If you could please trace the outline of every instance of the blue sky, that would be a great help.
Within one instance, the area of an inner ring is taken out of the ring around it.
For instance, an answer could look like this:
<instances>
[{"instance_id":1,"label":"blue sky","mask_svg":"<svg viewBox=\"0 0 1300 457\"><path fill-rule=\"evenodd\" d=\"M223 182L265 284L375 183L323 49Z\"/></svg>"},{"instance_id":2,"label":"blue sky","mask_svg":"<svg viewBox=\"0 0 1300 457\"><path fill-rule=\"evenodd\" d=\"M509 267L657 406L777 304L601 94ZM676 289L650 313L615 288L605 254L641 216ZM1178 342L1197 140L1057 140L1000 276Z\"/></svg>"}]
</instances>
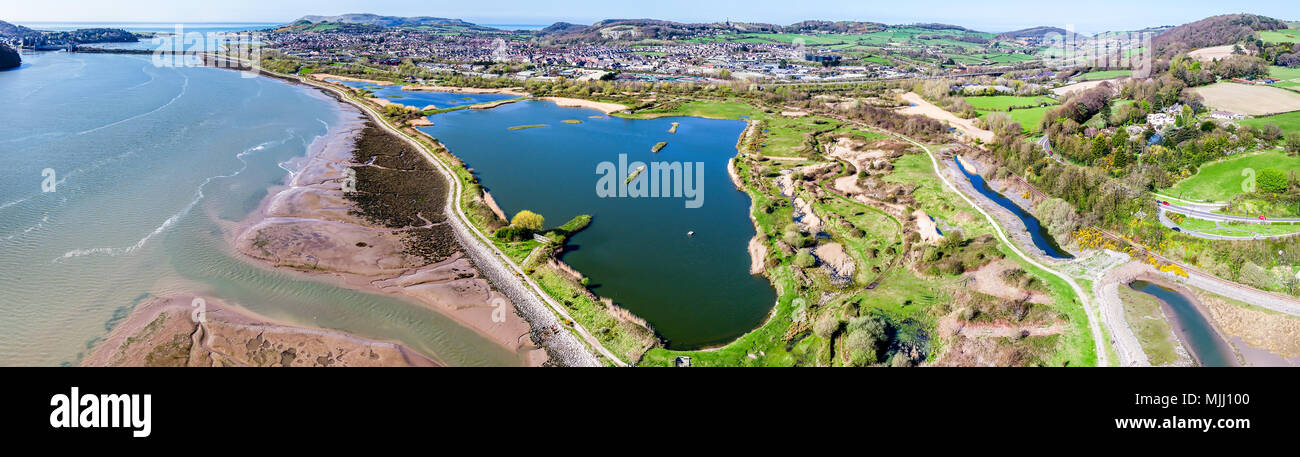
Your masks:
<instances>
[{"instance_id":1,"label":"blue sky","mask_svg":"<svg viewBox=\"0 0 1300 457\"><path fill-rule=\"evenodd\" d=\"M1082 32L1132 29L1155 25L1175 25L1217 14L1247 12L1300 21L1300 10L1293 0L1245 0L1241 1L1205 0L1106 0L1084 1L1040 0L923 0L901 1L851 0L486 0L478 1L312 0L3 0L0 19L12 22L53 21L148 22L285 22L307 14L327 15L360 12L405 16L419 15L458 18L484 24L547 24L557 21L585 23L607 18L655 18L689 22L712 22L726 20L787 24L806 19L857 20L893 23L944 22L995 32L1040 25L1063 26L1072 24Z\"/></svg>"}]
</instances>

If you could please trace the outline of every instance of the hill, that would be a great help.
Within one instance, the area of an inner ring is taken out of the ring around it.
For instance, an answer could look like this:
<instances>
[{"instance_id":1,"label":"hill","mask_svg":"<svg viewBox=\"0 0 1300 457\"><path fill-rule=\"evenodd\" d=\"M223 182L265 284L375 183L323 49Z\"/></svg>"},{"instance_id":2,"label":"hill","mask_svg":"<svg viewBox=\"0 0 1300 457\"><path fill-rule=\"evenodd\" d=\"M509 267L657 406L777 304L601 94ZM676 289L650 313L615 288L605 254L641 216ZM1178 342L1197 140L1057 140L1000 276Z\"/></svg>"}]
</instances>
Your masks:
<instances>
[{"instance_id":1,"label":"hill","mask_svg":"<svg viewBox=\"0 0 1300 457\"><path fill-rule=\"evenodd\" d=\"M364 13L353 13L334 16L322 16L312 15L304 16L294 23L304 22L312 24L323 23L343 23L369 25L385 27L438 26L456 26L477 27L476 25L459 19L454 19L422 16L418 17L406 17L386 16Z\"/></svg>"},{"instance_id":2,"label":"hill","mask_svg":"<svg viewBox=\"0 0 1300 457\"><path fill-rule=\"evenodd\" d=\"M813 21L809 20L793 24L784 28L783 32L788 33L869 33L882 31L887 27L886 24L871 22L841 21Z\"/></svg>"},{"instance_id":3,"label":"hill","mask_svg":"<svg viewBox=\"0 0 1300 457\"><path fill-rule=\"evenodd\" d=\"M1075 40L1085 39L1085 36L1057 27L1041 26L1002 33L997 35L997 39L1004 40L1012 39L1031 38L1043 39L1053 35Z\"/></svg>"},{"instance_id":4,"label":"hill","mask_svg":"<svg viewBox=\"0 0 1300 457\"><path fill-rule=\"evenodd\" d=\"M1152 43L1156 57L1170 58L1178 54L1201 48L1228 45L1254 40L1255 32L1286 29L1289 25L1281 20L1253 14L1231 14L1211 17L1172 28L1154 37Z\"/></svg>"},{"instance_id":5,"label":"hill","mask_svg":"<svg viewBox=\"0 0 1300 457\"><path fill-rule=\"evenodd\" d=\"M558 27L559 23L543 30L542 35L558 42L589 42L631 41L652 39L667 40L685 40L702 34L715 33L730 29L731 25L719 24L688 24L652 19L606 19L585 27L568 24Z\"/></svg>"},{"instance_id":6,"label":"hill","mask_svg":"<svg viewBox=\"0 0 1300 457\"><path fill-rule=\"evenodd\" d=\"M589 27L586 25L576 24L565 22L557 22L549 26L539 30L536 33L543 36L578 32Z\"/></svg>"},{"instance_id":7,"label":"hill","mask_svg":"<svg viewBox=\"0 0 1300 457\"><path fill-rule=\"evenodd\" d=\"M35 34L40 33L27 27L12 24L4 21L0 21L0 37L11 38L17 38Z\"/></svg>"},{"instance_id":8,"label":"hill","mask_svg":"<svg viewBox=\"0 0 1300 457\"><path fill-rule=\"evenodd\" d=\"M21 56L17 51L2 43L0 43L0 70L5 70L17 67L21 65Z\"/></svg>"}]
</instances>

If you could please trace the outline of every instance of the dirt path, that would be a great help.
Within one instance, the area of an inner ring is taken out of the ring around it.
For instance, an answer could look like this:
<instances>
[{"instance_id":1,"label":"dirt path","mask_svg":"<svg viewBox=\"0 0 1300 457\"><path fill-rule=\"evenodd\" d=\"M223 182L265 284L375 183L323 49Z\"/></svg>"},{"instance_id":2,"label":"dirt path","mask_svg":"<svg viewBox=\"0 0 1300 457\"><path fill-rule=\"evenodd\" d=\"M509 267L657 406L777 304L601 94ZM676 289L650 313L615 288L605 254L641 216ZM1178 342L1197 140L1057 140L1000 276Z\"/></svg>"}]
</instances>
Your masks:
<instances>
[{"instance_id":1,"label":"dirt path","mask_svg":"<svg viewBox=\"0 0 1300 457\"><path fill-rule=\"evenodd\" d=\"M973 120L960 118L953 114L925 100L913 91L902 96L903 100L914 105L900 109L899 113L911 115L918 114L948 123L968 137L978 139L985 143L993 142L994 138L993 132L975 127Z\"/></svg>"}]
</instances>

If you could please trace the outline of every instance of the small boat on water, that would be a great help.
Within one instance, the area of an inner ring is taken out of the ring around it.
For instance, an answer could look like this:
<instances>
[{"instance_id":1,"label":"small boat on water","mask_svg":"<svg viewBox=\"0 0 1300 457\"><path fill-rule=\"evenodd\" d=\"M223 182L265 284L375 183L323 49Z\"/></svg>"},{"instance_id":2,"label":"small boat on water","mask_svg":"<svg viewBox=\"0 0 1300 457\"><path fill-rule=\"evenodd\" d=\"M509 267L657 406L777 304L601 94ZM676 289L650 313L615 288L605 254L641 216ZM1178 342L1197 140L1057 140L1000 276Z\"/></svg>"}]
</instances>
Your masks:
<instances>
[{"instance_id":1,"label":"small boat on water","mask_svg":"<svg viewBox=\"0 0 1300 457\"><path fill-rule=\"evenodd\" d=\"M687 236L692 238L695 232L693 231L688 231Z\"/></svg>"}]
</instances>

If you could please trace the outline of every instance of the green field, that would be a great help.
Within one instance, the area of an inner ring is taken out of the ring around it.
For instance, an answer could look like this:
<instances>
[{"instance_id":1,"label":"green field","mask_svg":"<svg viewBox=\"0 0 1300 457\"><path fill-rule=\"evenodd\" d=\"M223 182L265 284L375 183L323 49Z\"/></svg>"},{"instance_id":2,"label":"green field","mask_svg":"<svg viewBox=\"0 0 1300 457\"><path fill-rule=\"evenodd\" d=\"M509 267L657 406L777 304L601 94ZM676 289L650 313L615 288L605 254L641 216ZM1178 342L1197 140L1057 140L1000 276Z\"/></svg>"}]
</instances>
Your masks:
<instances>
[{"instance_id":1,"label":"green field","mask_svg":"<svg viewBox=\"0 0 1300 457\"><path fill-rule=\"evenodd\" d=\"M1270 236L1279 235L1288 235L1300 232L1300 226L1292 223L1276 223L1272 224L1231 224L1227 226L1229 228L1252 232L1257 234Z\"/></svg>"},{"instance_id":2,"label":"green field","mask_svg":"<svg viewBox=\"0 0 1300 457\"><path fill-rule=\"evenodd\" d=\"M1041 96L981 96L977 97L965 97L966 101L976 109L981 117L990 112L1007 112L1013 120L1021 125L1025 132L1032 133L1037 133L1040 129L1039 125L1046 112L1058 102L1050 98ZM1017 106L1036 106L1033 108L1008 109ZM1050 105L1040 107L1040 103Z\"/></svg>"},{"instance_id":3,"label":"green field","mask_svg":"<svg viewBox=\"0 0 1300 457\"><path fill-rule=\"evenodd\" d=\"M1300 30L1294 29L1285 29L1287 30L1269 31L1263 31L1259 33L1260 39L1266 43L1300 43Z\"/></svg>"},{"instance_id":4,"label":"green field","mask_svg":"<svg viewBox=\"0 0 1300 457\"><path fill-rule=\"evenodd\" d=\"M1300 68L1292 68L1277 66L1270 66L1269 76L1280 79L1285 80L1300 79Z\"/></svg>"},{"instance_id":5,"label":"green field","mask_svg":"<svg viewBox=\"0 0 1300 457\"><path fill-rule=\"evenodd\" d=\"M1095 71L1082 74L1076 77L1081 81L1111 79L1131 76L1132 72L1131 70L1108 70L1106 71Z\"/></svg>"},{"instance_id":6,"label":"green field","mask_svg":"<svg viewBox=\"0 0 1300 457\"><path fill-rule=\"evenodd\" d=\"M1247 179L1243 174L1243 170L1250 169L1258 170L1266 168L1273 168L1285 171L1292 170L1300 170L1300 158L1289 156L1276 149L1260 153L1216 162L1202 166L1197 174L1177 183L1173 187L1160 191L1160 193L1179 198L1201 201L1225 201L1242 192L1243 182Z\"/></svg>"},{"instance_id":7,"label":"green field","mask_svg":"<svg viewBox=\"0 0 1300 457\"><path fill-rule=\"evenodd\" d=\"M1300 131L1300 111L1292 112L1269 116L1259 117L1241 120L1240 123L1254 127L1261 128L1267 125L1276 125L1286 132Z\"/></svg>"},{"instance_id":8,"label":"green field","mask_svg":"<svg viewBox=\"0 0 1300 457\"><path fill-rule=\"evenodd\" d=\"M1218 228L1217 224L1213 221L1190 217L1185 217L1182 221L1178 223L1178 226L1186 230L1199 231L1205 231Z\"/></svg>"},{"instance_id":9,"label":"green field","mask_svg":"<svg viewBox=\"0 0 1300 457\"><path fill-rule=\"evenodd\" d=\"M1273 85L1276 87L1286 88L1292 90L1300 90L1300 68L1291 68L1276 66L1270 66L1269 76L1275 78L1283 80Z\"/></svg>"},{"instance_id":10,"label":"green field","mask_svg":"<svg viewBox=\"0 0 1300 457\"><path fill-rule=\"evenodd\" d=\"M1050 98L1042 96L1035 97L1017 96L980 96L978 97L965 97L966 101L977 110L1006 111L1010 108L1016 106L1024 107L1029 106L1037 107L1042 104L1055 105L1056 101Z\"/></svg>"},{"instance_id":11,"label":"green field","mask_svg":"<svg viewBox=\"0 0 1300 457\"><path fill-rule=\"evenodd\" d=\"M1040 122L1047 112L1052 107L1041 107L1039 108L1021 109L1013 110L1008 113L1013 120L1021 125L1022 129L1028 133L1036 133L1040 131ZM996 111L979 110L980 116L981 117L988 113Z\"/></svg>"}]
</instances>

